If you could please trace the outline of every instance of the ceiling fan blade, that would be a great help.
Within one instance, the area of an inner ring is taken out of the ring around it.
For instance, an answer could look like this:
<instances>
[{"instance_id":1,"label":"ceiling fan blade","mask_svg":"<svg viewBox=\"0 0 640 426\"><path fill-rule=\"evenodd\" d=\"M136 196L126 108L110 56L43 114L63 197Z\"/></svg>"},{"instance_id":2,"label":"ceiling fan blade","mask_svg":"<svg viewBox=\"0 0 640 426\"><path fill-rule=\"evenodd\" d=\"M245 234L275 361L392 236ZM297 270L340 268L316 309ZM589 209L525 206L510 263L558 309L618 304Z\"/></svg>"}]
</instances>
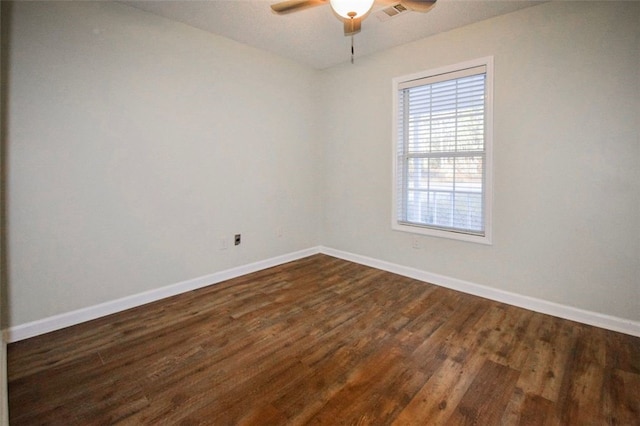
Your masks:
<instances>
[{"instance_id":1,"label":"ceiling fan blade","mask_svg":"<svg viewBox=\"0 0 640 426\"><path fill-rule=\"evenodd\" d=\"M364 18L352 18L350 19L343 19L344 27L344 35L346 36L350 36L358 33L361 31L361 27L362 19Z\"/></svg>"},{"instance_id":2,"label":"ceiling fan blade","mask_svg":"<svg viewBox=\"0 0 640 426\"><path fill-rule=\"evenodd\" d=\"M288 0L271 5L271 9L278 14L285 14L295 12L306 9L322 5L328 2L326 0Z\"/></svg>"},{"instance_id":3,"label":"ceiling fan blade","mask_svg":"<svg viewBox=\"0 0 640 426\"><path fill-rule=\"evenodd\" d=\"M408 9L415 12L425 13L429 11L435 4L437 0L401 0L400 3Z\"/></svg>"},{"instance_id":4,"label":"ceiling fan blade","mask_svg":"<svg viewBox=\"0 0 640 426\"><path fill-rule=\"evenodd\" d=\"M387 6L391 6L399 3L399 0L375 0L374 3L378 5Z\"/></svg>"}]
</instances>

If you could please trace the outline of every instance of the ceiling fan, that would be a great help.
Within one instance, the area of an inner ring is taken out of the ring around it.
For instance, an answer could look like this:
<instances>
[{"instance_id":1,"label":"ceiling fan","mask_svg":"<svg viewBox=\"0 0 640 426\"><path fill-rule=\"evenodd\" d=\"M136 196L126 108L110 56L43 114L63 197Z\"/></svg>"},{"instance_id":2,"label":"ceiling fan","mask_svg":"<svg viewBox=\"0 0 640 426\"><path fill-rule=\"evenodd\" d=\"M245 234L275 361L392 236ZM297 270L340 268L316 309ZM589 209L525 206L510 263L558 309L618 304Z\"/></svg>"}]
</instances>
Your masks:
<instances>
[{"instance_id":1,"label":"ceiling fan","mask_svg":"<svg viewBox=\"0 0 640 426\"><path fill-rule=\"evenodd\" d=\"M361 22L369 13L373 6L374 0L286 0L275 4L271 5L272 10L278 14L287 14L329 3L332 9L337 16L344 24L344 32L345 36L352 36L361 31ZM435 4L437 0L375 0L379 3L392 6L396 13L406 11L413 11L423 13L428 12Z\"/></svg>"}]
</instances>

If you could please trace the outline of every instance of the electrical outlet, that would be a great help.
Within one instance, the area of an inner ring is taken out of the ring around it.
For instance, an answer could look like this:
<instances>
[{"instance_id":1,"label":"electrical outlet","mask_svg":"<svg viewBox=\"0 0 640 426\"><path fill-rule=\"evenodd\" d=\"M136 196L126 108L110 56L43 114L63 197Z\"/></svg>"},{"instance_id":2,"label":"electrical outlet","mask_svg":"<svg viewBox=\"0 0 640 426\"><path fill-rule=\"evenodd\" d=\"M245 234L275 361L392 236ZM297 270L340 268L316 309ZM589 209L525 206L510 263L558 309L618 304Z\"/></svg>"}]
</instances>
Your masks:
<instances>
[{"instance_id":1,"label":"electrical outlet","mask_svg":"<svg viewBox=\"0 0 640 426\"><path fill-rule=\"evenodd\" d=\"M234 241L234 245L240 245L241 241L241 234L235 234Z\"/></svg>"},{"instance_id":2,"label":"electrical outlet","mask_svg":"<svg viewBox=\"0 0 640 426\"><path fill-rule=\"evenodd\" d=\"M415 249L420 249L420 241L418 237L417 236L413 236L412 239L412 247Z\"/></svg>"},{"instance_id":3,"label":"electrical outlet","mask_svg":"<svg viewBox=\"0 0 640 426\"><path fill-rule=\"evenodd\" d=\"M227 238L225 237L224 237L220 239L220 250L224 250L228 249L229 245L229 242Z\"/></svg>"}]
</instances>

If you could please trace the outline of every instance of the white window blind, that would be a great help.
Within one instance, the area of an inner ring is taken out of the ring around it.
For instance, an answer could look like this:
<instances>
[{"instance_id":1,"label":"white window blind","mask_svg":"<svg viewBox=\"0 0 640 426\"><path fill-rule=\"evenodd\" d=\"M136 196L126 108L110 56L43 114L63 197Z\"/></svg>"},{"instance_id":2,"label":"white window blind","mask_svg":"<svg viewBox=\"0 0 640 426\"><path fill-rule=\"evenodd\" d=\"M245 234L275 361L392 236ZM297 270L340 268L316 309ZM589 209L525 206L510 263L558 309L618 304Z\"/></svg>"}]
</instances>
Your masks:
<instances>
[{"instance_id":1,"label":"white window blind","mask_svg":"<svg viewBox=\"0 0 640 426\"><path fill-rule=\"evenodd\" d=\"M396 224L402 227L423 228L484 238L487 232L487 66L483 64L396 82L396 114L395 215Z\"/></svg>"}]
</instances>

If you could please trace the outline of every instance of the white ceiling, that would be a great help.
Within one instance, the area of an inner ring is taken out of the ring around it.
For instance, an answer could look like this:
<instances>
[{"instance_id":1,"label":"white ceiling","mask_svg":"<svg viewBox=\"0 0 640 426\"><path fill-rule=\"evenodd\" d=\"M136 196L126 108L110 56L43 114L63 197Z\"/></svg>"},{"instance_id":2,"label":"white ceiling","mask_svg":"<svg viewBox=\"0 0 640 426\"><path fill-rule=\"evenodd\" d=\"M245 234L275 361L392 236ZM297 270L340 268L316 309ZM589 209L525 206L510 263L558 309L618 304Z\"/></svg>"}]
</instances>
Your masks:
<instances>
[{"instance_id":1,"label":"white ceiling","mask_svg":"<svg viewBox=\"0 0 640 426\"><path fill-rule=\"evenodd\" d=\"M350 60L351 39L343 35L342 22L337 19L328 4L286 15L278 15L272 12L269 5L278 1L258 0L219 0L197 1L192 0L146 1L121 1L133 7L149 12L289 58L317 69L323 69ZM354 37L356 58L459 27L541 3L541 1L515 0L506 1L492 0L438 0L436 5L426 14L411 12L400 15L383 22L375 14L386 6L376 3L370 15L362 22L362 31Z\"/></svg>"}]
</instances>

